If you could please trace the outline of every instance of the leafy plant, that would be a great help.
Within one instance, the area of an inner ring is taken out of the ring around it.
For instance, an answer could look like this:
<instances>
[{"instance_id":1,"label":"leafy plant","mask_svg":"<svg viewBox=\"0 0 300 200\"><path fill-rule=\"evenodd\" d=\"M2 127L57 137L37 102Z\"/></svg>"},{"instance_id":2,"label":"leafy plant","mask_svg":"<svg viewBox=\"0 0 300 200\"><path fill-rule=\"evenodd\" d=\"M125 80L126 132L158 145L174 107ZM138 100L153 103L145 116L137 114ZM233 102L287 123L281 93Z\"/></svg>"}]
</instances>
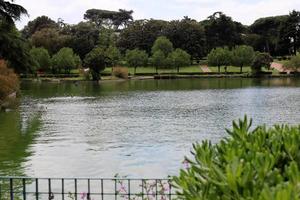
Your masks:
<instances>
[{"instance_id":1,"label":"leafy plant","mask_svg":"<svg viewBox=\"0 0 300 200\"><path fill-rule=\"evenodd\" d=\"M231 58L232 56L230 51L227 47L221 48L222 47L218 47L216 48L211 50L211 51L208 55L208 65L211 66L216 66L218 67L218 71L220 74L220 67L223 66L228 66L231 62Z\"/></svg>"},{"instance_id":2,"label":"leafy plant","mask_svg":"<svg viewBox=\"0 0 300 200\"><path fill-rule=\"evenodd\" d=\"M84 62L85 66L90 68L93 80L95 81L99 81L101 79L100 74L100 72L104 70L106 67L111 65L111 59L110 59L106 50L100 47L95 47L91 52L87 54L84 60Z\"/></svg>"},{"instance_id":3,"label":"leafy plant","mask_svg":"<svg viewBox=\"0 0 300 200\"><path fill-rule=\"evenodd\" d=\"M148 54L144 51L137 49L133 49L135 50L127 50L126 55L126 60L129 66L134 67L134 74L136 74L136 68L139 67L147 65L148 59Z\"/></svg>"},{"instance_id":4,"label":"leafy plant","mask_svg":"<svg viewBox=\"0 0 300 200\"><path fill-rule=\"evenodd\" d=\"M8 68L6 63L4 60L0 60L0 103L9 95L19 90L19 80L17 76L13 71L13 70Z\"/></svg>"},{"instance_id":5,"label":"leafy plant","mask_svg":"<svg viewBox=\"0 0 300 200\"><path fill-rule=\"evenodd\" d=\"M70 48L65 47L61 49L52 57L52 68L53 72L61 72L62 68L63 69L66 71L64 72L70 74L71 69L73 69L80 66L81 61L78 55L74 54L73 50Z\"/></svg>"},{"instance_id":6,"label":"leafy plant","mask_svg":"<svg viewBox=\"0 0 300 200\"><path fill-rule=\"evenodd\" d=\"M229 137L220 141L218 144L212 144L208 141L194 144L192 153L195 159L186 159L189 165L188 169L182 169L179 176L174 178L174 184L178 189L179 197L183 199L215 199L245 199L249 200L290 199L300 199L300 169L300 126L276 125L270 128L263 126L259 126L252 130L251 128L252 120L248 120L245 115L245 119L233 123L233 130L227 130Z\"/></svg>"},{"instance_id":7,"label":"leafy plant","mask_svg":"<svg viewBox=\"0 0 300 200\"><path fill-rule=\"evenodd\" d=\"M128 79L128 68L126 67L117 66L113 68L113 72L112 74L116 77L124 79Z\"/></svg>"},{"instance_id":8,"label":"leafy plant","mask_svg":"<svg viewBox=\"0 0 300 200\"><path fill-rule=\"evenodd\" d=\"M273 63L273 59L269 53L262 53L258 52L255 57L251 66L252 73L256 74L261 72L262 71L262 67L264 67L268 69L270 68L270 65L272 61Z\"/></svg>"},{"instance_id":9,"label":"leafy plant","mask_svg":"<svg viewBox=\"0 0 300 200\"><path fill-rule=\"evenodd\" d=\"M300 54L295 55L297 56L292 56L290 60L291 61L289 61L284 65L287 69L288 68L298 71L296 70L300 69Z\"/></svg>"}]
</instances>

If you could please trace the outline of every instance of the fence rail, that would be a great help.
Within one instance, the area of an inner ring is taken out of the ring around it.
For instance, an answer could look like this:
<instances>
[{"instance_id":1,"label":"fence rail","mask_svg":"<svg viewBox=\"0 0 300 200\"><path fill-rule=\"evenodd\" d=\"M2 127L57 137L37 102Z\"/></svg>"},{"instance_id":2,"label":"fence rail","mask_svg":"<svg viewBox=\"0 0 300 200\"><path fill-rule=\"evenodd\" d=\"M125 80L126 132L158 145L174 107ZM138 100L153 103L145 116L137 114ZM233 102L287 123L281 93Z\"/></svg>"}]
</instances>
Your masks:
<instances>
[{"instance_id":1,"label":"fence rail","mask_svg":"<svg viewBox=\"0 0 300 200\"><path fill-rule=\"evenodd\" d=\"M171 200L177 198L176 191L172 186L171 179L140 179L118 178L61 178L39 178L17 177L0 177L0 200Z\"/></svg>"}]
</instances>

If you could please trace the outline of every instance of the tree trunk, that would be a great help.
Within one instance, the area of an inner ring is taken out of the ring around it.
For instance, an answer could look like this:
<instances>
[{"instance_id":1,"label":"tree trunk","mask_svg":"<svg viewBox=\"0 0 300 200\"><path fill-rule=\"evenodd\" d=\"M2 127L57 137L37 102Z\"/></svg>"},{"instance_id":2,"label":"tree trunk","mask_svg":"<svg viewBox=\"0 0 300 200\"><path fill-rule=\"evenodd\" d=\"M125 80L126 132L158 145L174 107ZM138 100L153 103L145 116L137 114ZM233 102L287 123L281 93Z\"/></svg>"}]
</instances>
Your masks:
<instances>
[{"instance_id":1,"label":"tree trunk","mask_svg":"<svg viewBox=\"0 0 300 200\"><path fill-rule=\"evenodd\" d=\"M155 67L156 71L156 74L158 74L158 66Z\"/></svg>"},{"instance_id":2,"label":"tree trunk","mask_svg":"<svg viewBox=\"0 0 300 200\"><path fill-rule=\"evenodd\" d=\"M242 64L240 67L240 73L244 72L243 71L242 68L243 68Z\"/></svg>"},{"instance_id":3,"label":"tree trunk","mask_svg":"<svg viewBox=\"0 0 300 200\"><path fill-rule=\"evenodd\" d=\"M220 65L218 65L218 73L220 73Z\"/></svg>"},{"instance_id":4,"label":"tree trunk","mask_svg":"<svg viewBox=\"0 0 300 200\"><path fill-rule=\"evenodd\" d=\"M100 74L99 71L95 71L93 69L91 73L93 81L98 81L102 78L100 78Z\"/></svg>"},{"instance_id":5,"label":"tree trunk","mask_svg":"<svg viewBox=\"0 0 300 200\"><path fill-rule=\"evenodd\" d=\"M179 73L179 65L177 68L177 73Z\"/></svg>"},{"instance_id":6,"label":"tree trunk","mask_svg":"<svg viewBox=\"0 0 300 200\"><path fill-rule=\"evenodd\" d=\"M134 67L134 76L136 73L136 68L138 67Z\"/></svg>"}]
</instances>

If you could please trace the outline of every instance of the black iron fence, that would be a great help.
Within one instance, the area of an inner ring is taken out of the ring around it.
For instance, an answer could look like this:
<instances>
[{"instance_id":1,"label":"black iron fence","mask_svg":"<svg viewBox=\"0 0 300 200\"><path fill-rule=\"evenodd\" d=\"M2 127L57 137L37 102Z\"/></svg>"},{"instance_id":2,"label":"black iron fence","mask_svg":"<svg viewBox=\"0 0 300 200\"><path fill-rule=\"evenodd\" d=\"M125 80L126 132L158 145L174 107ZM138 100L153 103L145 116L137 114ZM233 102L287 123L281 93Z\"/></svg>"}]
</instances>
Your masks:
<instances>
[{"instance_id":1,"label":"black iron fence","mask_svg":"<svg viewBox=\"0 0 300 200\"><path fill-rule=\"evenodd\" d=\"M123 200L171 200L177 198L176 191L172 186L170 179L139 179L117 178L108 179L94 178L39 178L17 177L0 177L0 200Z\"/></svg>"}]
</instances>

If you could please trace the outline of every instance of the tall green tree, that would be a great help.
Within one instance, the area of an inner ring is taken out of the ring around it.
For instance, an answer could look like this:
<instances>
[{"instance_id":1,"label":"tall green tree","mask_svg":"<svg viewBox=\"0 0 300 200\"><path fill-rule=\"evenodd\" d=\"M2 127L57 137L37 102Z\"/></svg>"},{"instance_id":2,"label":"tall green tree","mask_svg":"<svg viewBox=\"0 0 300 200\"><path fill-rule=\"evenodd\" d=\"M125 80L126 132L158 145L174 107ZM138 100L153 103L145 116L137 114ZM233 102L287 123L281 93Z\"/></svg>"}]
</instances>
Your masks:
<instances>
[{"instance_id":1,"label":"tall green tree","mask_svg":"<svg viewBox=\"0 0 300 200\"><path fill-rule=\"evenodd\" d=\"M52 64L53 72L61 72L61 70L64 70L65 73L70 73L71 69L75 69L79 64L78 59L80 58L73 52L74 51L70 48L65 47L61 49L52 57Z\"/></svg>"},{"instance_id":2,"label":"tall green tree","mask_svg":"<svg viewBox=\"0 0 300 200\"><path fill-rule=\"evenodd\" d=\"M280 38L280 32L281 28L285 23L287 19L288 15L283 15L285 16L280 16L261 18L256 20L250 27L250 29L252 33L260 35L263 42L262 46L261 44L261 49L257 49L260 51L267 52L271 54L272 55L278 55L279 46Z\"/></svg>"},{"instance_id":3,"label":"tall green tree","mask_svg":"<svg viewBox=\"0 0 300 200\"><path fill-rule=\"evenodd\" d=\"M100 47L97 47L87 54L84 60L84 66L89 67L89 68L91 71L92 77L94 81L98 81L101 79L100 72L104 70L107 66L111 66L111 61L109 56L106 50Z\"/></svg>"},{"instance_id":4,"label":"tall green tree","mask_svg":"<svg viewBox=\"0 0 300 200\"><path fill-rule=\"evenodd\" d=\"M255 53L252 47L251 46L241 45L242 46L237 46L233 49L232 54L232 65L240 67L240 71L242 74L243 66L250 66L252 63L255 56Z\"/></svg>"},{"instance_id":5,"label":"tall green tree","mask_svg":"<svg viewBox=\"0 0 300 200\"><path fill-rule=\"evenodd\" d=\"M40 70L45 71L50 70L51 64L51 59L49 54L47 50L46 49L41 47L42 48L33 48L30 50L30 54L34 60L37 64L37 69Z\"/></svg>"},{"instance_id":6,"label":"tall green tree","mask_svg":"<svg viewBox=\"0 0 300 200\"><path fill-rule=\"evenodd\" d=\"M173 46L172 42L166 37L165 36L161 36L157 38L154 43L152 47L152 53L155 53L157 51L162 51L164 54L166 58L173 50L174 49Z\"/></svg>"},{"instance_id":7,"label":"tall green tree","mask_svg":"<svg viewBox=\"0 0 300 200\"><path fill-rule=\"evenodd\" d=\"M45 15L41 16L40 16L33 20L28 22L26 26L25 26L21 32L23 37L28 38L30 38L36 31L40 31L41 29L48 28L58 28L59 26L56 22L47 16L43 16Z\"/></svg>"},{"instance_id":8,"label":"tall green tree","mask_svg":"<svg viewBox=\"0 0 300 200\"><path fill-rule=\"evenodd\" d=\"M101 47L106 49L111 46L116 46L116 42L118 38L117 39L117 35L113 29L104 28L100 28L102 29L99 32L99 34L98 45L101 46Z\"/></svg>"},{"instance_id":9,"label":"tall green tree","mask_svg":"<svg viewBox=\"0 0 300 200\"><path fill-rule=\"evenodd\" d=\"M263 53L257 52L253 61L252 66L251 64L251 69L253 74L259 74L261 72L263 67L267 69L269 69L272 61L273 61L273 59L269 53Z\"/></svg>"},{"instance_id":10,"label":"tall green tree","mask_svg":"<svg viewBox=\"0 0 300 200\"><path fill-rule=\"evenodd\" d=\"M300 12L298 11L293 10L289 15L287 18L287 19L282 31L283 39L285 39L285 42L289 44L289 46L292 50L292 52L295 56L297 52L297 51L300 47Z\"/></svg>"},{"instance_id":11,"label":"tall green tree","mask_svg":"<svg viewBox=\"0 0 300 200\"><path fill-rule=\"evenodd\" d=\"M71 25L69 32L67 32L70 37L69 46L73 49L75 53L79 55L81 59L84 59L86 55L87 54L93 49L95 48L98 43L99 39L99 30L95 25L95 24L88 22L81 22L77 24L72 26Z\"/></svg>"},{"instance_id":12,"label":"tall green tree","mask_svg":"<svg viewBox=\"0 0 300 200\"><path fill-rule=\"evenodd\" d=\"M8 1L0 0L0 16L2 20L4 20L10 24L14 24L14 21L20 20L21 16L24 15L28 15L27 10L23 7L17 4L12 3L15 2L12 0Z\"/></svg>"},{"instance_id":13,"label":"tall green tree","mask_svg":"<svg viewBox=\"0 0 300 200\"><path fill-rule=\"evenodd\" d=\"M296 55L291 57L291 58L284 66L290 69L293 69L295 71L299 71L300 67L300 54L298 54Z\"/></svg>"},{"instance_id":14,"label":"tall green tree","mask_svg":"<svg viewBox=\"0 0 300 200\"><path fill-rule=\"evenodd\" d=\"M13 23L12 25L2 18L0 18L0 59L4 59L10 62L8 62L9 67L14 68L15 72L19 73L23 73L32 72L31 67L35 65L29 53L30 47L29 49L29 45L26 40L23 39Z\"/></svg>"},{"instance_id":15,"label":"tall green tree","mask_svg":"<svg viewBox=\"0 0 300 200\"><path fill-rule=\"evenodd\" d=\"M150 59L151 63L155 68L156 69L156 73L158 73L158 68L161 68L165 66L166 64L166 58L164 54L161 50L158 50L154 52Z\"/></svg>"},{"instance_id":16,"label":"tall green tree","mask_svg":"<svg viewBox=\"0 0 300 200\"><path fill-rule=\"evenodd\" d=\"M126 53L126 60L128 64L130 67L134 67L134 74L136 74L136 70L138 66L139 67L146 66L148 61L148 55L145 51L137 49L133 49L135 50L128 50Z\"/></svg>"},{"instance_id":17,"label":"tall green tree","mask_svg":"<svg viewBox=\"0 0 300 200\"><path fill-rule=\"evenodd\" d=\"M42 47L48 50L51 56L52 55L57 52L62 48L66 46L68 46L67 45L71 39L69 35L62 34L59 29L55 28L45 28L38 31L37 31L32 35L30 39L33 46L38 47Z\"/></svg>"},{"instance_id":18,"label":"tall green tree","mask_svg":"<svg viewBox=\"0 0 300 200\"><path fill-rule=\"evenodd\" d=\"M133 11L132 10L128 11L123 9L119 9L119 11L100 10L98 9L90 9L88 10L87 10L84 16L84 19L88 20L91 22L95 23L99 28L103 26L108 28L112 28L112 27L116 30L121 26L127 26L128 23L133 20L132 13L133 15Z\"/></svg>"},{"instance_id":19,"label":"tall green tree","mask_svg":"<svg viewBox=\"0 0 300 200\"><path fill-rule=\"evenodd\" d=\"M151 49L156 39L164 34L164 30L166 26L168 23L167 21L150 19L151 20L137 20L132 23L126 28L121 31L120 34L117 45L123 54L124 53L129 49L130 50L137 48L143 50L144 50L149 54L151 53Z\"/></svg>"},{"instance_id":20,"label":"tall green tree","mask_svg":"<svg viewBox=\"0 0 300 200\"><path fill-rule=\"evenodd\" d=\"M209 66L216 66L218 67L218 71L220 74L220 67L223 66L227 66L231 63L231 59L232 55L230 51L227 47L221 48L222 47L218 47L214 49L208 54L208 62Z\"/></svg>"},{"instance_id":21,"label":"tall green tree","mask_svg":"<svg viewBox=\"0 0 300 200\"><path fill-rule=\"evenodd\" d=\"M168 55L169 59L171 62L171 66L172 66L176 69L178 74L179 72L180 67L184 67L189 65L190 64L191 56L185 51L181 49L177 49Z\"/></svg>"},{"instance_id":22,"label":"tall green tree","mask_svg":"<svg viewBox=\"0 0 300 200\"><path fill-rule=\"evenodd\" d=\"M27 42L20 37L20 35L15 26L14 21L20 20L22 15L28 15L26 9L20 5L14 4L14 0L8 1L0 0L0 59L5 59L9 61L8 65L14 68L17 73L25 73L31 70L30 67L33 66L33 61L30 56L29 51L29 46Z\"/></svg>"},{"instance_id":23,"label":"tall green tree","mask_svg":"<svg viewBox=\"0 0 300 200\"><path fill-rule=\"evenodd\" d=\"M185 17L184 19L180 20L176 20L169 22L166 26L164 30L164 35L168 38L170 39L174 46L174 48L179 48L184 50L191 55L193 59L197 59L198 60L207 55L206 46L206 40L204 27L199 23L195 20Z\"/></svg>"},{"instance_id":24,"label":"tall green tree","mask_svg":"<svg viewBox=\"0 0 300 200\"><path fill-rule=\"evenodd\" d=\"M121 59L121 54L117 47L112 45L113 46L109 46L106 50L109 58L113 67L119 64L119 63Z\"/></svg>"},{"instance_id":25,"label":"tall green tree","mask_svg":"<svg viewBox=\"0 0 300 200\"><path fill-rule=\"evenodd\" d=\"M208 17L208 19L201 22L202 25L204 25L206 37L206 41L208 49L208 53L211 49L221 46L224 46L233 47L242 43L242 34L244 30L244 28L240 23L233 21L231 17L228 16L221 12L217 12L212 15Z\"/></svg>"}]
</instances>

